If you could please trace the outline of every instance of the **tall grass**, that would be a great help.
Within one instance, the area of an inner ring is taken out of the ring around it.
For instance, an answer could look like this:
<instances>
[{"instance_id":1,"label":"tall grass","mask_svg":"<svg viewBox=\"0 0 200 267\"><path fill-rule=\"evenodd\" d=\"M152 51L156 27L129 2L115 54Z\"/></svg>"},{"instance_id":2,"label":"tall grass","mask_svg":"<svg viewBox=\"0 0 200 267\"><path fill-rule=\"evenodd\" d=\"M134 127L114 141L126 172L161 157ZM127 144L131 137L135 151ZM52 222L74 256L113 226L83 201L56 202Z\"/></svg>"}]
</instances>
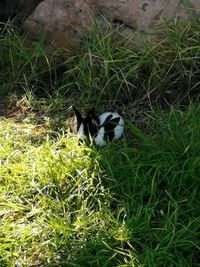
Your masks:
<instances>
[{"instance_id":1,"label":"tall grass","mask_svg":"<svg viewBox=\"0 0 200 267\"><path fill-rule=\"evenodd\" d=\"M53 81L51 76L53 72L53 65L52 61L56 60L58 51L52 48L50 53L44 47L44 43L45 35L41 35L41 37L39 41L31 43L25 36L23 37L19 35L18 29L13 28L9 23L5 24L1 24L0 43L0 60L1 72L0 76L1 80L1 88L0 93L5 95L9 93L31 90L38 93L42 92L42 94L47 93L47 94L53 91Z\"/></svg>"},{"instance_id":2,"label":"tall grass","mask_svg":"<svg viewBox=\"0 0 200 267\"><path fill-rule=\"evenodd\" d=\"M100 26L96 24L92 33L88 38L82 40L83 50L81 53L65 54L54 47L46 51L44 45L45 35L41 37L39 41L27 44L27 39L24 37L20 37L16 30L9 25L5 25L1 33L0 46L1 82L2 80L1 92L12 92L18 89L30 89L40 96L45 94L51 96L58 92L81 106L94 105L99 106L103 104L108 105L118 105L121 103L132 103L139 99L148 100L152 103L166 105L175 103L179 101L184 104L188 102L191 97L198 98L199 80L199 26L198 22L188 25L175 22L169 26L165 25L163 31L163 38L156 43L148 42L135 46L133 41L129 40L129 45L123 45L116 41L115 34L108 26L108 30L102 30Z\"/></svg>"},{"instance_id":3,"label":"tall grass","mask_svg":"<svg viewBox=\"0 0 200 267\"><path fill-rule=\"evenodd\" d=\"M70 80L70 85L80 92L84 101L105 102L107 103L132 102L136 99L146 96L154 103L161 104L165 103L170 104L175 103L178 99L183 102L189 97L198 96L199 79L198 81L199 71L199 28L198 23L188 25L175 23L164 27L165 34L165 38L153 44L149 41L136 47L133 39L133 47L131 47L131 39L128 46L117 43L113 36L115 34L109 29L103 32L97 24L90 39L84 42L85 51L84 55L78 55L69 60L73 60L71 64L76 67L69 67L64 75L66 82Z\"/></svg>"}]
</instances>

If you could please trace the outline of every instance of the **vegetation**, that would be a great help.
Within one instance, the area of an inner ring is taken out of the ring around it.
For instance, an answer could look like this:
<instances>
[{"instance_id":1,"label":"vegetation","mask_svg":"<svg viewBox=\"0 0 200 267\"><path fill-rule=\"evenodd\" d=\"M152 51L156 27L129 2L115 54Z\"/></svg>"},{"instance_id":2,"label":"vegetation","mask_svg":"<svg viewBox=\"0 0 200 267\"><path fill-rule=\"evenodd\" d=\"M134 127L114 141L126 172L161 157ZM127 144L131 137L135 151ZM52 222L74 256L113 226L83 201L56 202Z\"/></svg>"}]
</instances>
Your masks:
<instances>
[{"instance_id":1,"label":"vegetation","mask_svg":"<svg viewBox=\"0 0 200 267\"><path fill-rule=\"evenodd\" d=\"M0 120L0 266L121 266L198 266L200 245L199 237L200 208L199 186L200 158L199 150L200 142L200 106L198 102L200 37L198 26L195 22L191 25L179 25L175 23L169 27L165 26L165 38L155 45L147 42L141 47L129 48L125 45L119 45L112 40L113 34L110 29L103 34L97 24L89 40L83 40L84 52L79 54L68 54L55 49L50 51L44 49L44 38L32 44L27 44L26 38L19 35L15 29L8 25L2 25L0 43L0 94L2 100L0 106L2 116ZM92 144L79 146L76 139L69 133L67 122L70 112L69 108L72 103L85 109L94 104L99 111L110 108L116 108L123 113L126 120L126 133L124 138L101 149L97 148Z\"/></svg>"}]
</instances>

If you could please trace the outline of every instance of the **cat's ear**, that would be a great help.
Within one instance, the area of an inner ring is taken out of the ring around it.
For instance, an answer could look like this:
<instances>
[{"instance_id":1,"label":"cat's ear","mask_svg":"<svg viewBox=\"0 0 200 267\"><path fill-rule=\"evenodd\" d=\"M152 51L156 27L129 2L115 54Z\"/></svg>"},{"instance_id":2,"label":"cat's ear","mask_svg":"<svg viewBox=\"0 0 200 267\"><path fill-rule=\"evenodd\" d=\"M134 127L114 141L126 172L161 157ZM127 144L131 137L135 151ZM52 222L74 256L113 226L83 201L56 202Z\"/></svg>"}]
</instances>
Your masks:
<instances>
[{"instance_id":1,"label":"cat's ear","mask_svg":"<svg viewBox=\"0 0 200 267\"><path fill-rule=\"evenodd\" d=\"M78 123L80 123L84 120L83 119L81 114L75 106L72 106L72 108L74 112Z\"/></svg>"},{"instance_id":2,"label":"cat's ear","mask_svg":"<svg viewBox=\"0 0 200 267\"><path fill-rule=\"evenodd\" d=\"M83 119L81 113L75 108L77 107L72 106L72 108L75 114L71 120L70 123L70 131L75 134L77 134L78 131L80 127L83 122Z\"/></svg>"}]
</instances>

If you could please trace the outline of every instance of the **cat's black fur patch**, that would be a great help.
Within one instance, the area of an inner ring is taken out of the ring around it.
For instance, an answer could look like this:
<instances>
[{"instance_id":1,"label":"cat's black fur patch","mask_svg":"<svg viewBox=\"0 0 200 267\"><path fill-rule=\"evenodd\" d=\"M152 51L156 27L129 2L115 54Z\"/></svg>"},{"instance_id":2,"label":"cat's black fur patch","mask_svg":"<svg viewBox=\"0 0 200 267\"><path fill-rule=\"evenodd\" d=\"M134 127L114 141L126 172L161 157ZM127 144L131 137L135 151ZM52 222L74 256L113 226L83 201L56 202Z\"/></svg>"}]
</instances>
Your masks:
<instances>
[{"instance_id":1,"label":"cat's black fur patch","mask_svg":"<svg viewBox=\"0 0 200 267\"><path fill-rule=\"evenodd\" d=\"M89 135L94 136L97 132L98 130L99 120L95 113L95 109L94 108L88 111L86 116L83 120L84 130L85 135L89 137Z\"/></svg>"},{"instance_id":2,"label":"cat's black fur patch","mask_svg":"<svg viewBox=\"0 0 200 267\"><path fill-rule=\"evenodd\" d=\"M120 117L116 117L118 118L115 118L106 122L104 126L105 129L104 140L108 140L111 141L114 137L114 130L118 124L120 120Z\"/></svg>"}]
</instances>

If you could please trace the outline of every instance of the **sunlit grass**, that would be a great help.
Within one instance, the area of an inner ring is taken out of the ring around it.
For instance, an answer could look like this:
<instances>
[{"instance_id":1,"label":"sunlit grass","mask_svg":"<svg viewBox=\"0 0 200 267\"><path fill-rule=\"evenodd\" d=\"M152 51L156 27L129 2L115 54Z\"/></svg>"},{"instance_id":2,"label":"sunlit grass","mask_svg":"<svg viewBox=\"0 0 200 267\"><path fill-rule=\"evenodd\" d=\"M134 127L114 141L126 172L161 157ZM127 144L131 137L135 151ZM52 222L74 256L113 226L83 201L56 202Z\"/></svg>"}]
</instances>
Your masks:
<instances>
[{"instance_id":1,"label":"sunlit grass","mask_svg":"<svg viewBox=\"0 0 200 267\"><path fill-rule=\"evenodd\" d=\"M104 186L105 172L100 165L97 152L85 146L81 147L77 145L77 140L72 141L68 135L62 135L52 138L48 134L41 144L35 142L33 126L17 124L1 120L1 144L0 148L1 162L0 177L1 181L0 197L1 215L1 243L0 247L1 255L1 262L7 266L39 264L43 262L60 265L64 262L70 266L76 263L83 266L88 261L100 266L104 262L115 262L118 257L123 263L123 253L109 260L116 246L121 246L120 236L127 235L125 226L113 213L110 207L112 200L112 192ZM130 259L134 260L134 255L124 251ZM125 241L129 240L126 236Z\"/></svg>"}]
</instances>

